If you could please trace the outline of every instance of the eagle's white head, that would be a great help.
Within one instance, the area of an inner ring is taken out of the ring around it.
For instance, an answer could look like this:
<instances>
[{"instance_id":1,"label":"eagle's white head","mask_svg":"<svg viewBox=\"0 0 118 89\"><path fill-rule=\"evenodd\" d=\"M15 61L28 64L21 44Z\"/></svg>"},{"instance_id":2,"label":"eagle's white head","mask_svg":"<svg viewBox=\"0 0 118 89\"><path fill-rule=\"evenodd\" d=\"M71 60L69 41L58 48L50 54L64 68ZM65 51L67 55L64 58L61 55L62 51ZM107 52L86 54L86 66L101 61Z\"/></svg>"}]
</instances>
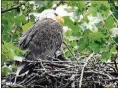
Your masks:
<instances>
[{"instance_id":1,"label":"eagle's white head","mask_svg":"<svg viewBox=\"0 0 118 89\"><path fill-rule=\"evenodd\" d=\"M39 14L37 18L35 19L40 20L41 20L45 18L50 18L55 20L61 23L64 23L64 19L60 16L57 15L55 11L56 10L48 9L46 10L45 10Z\"/></svg>"}]
</instances>

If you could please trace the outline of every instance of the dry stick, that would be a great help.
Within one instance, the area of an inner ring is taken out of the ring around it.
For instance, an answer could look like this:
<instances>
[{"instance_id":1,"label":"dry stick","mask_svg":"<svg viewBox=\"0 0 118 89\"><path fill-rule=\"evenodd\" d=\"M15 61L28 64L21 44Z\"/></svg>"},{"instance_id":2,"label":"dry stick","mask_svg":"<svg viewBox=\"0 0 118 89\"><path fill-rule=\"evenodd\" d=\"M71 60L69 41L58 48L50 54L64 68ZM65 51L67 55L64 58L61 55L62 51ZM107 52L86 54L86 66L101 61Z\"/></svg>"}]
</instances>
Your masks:
<instances>
[{"instance_id":1,"label":"dry stick","mask_svg":"<svg viewBox=\"0 0 118 89\"><path fill-rule=\"evenodd\" d=\"M115 68L111 65L108 65L108 63L105 63L107 66L111 68L116 72ZM113 62L113 64L114 64L114 63Z\"/></svg>"},{"instance_id":2,"label":"dry stick","mask_svg":"<svg viewBox=\"0 0 118 89\"><path fill-rule=\"evenodd\" d=\"M79 84L79 88L81 88L82 82L83 77L84 69L88 62L91 58L92 56L93 58L94 53L95 52L91 53L87 59L86 60L85 64L83 66L80 78Z\"/></svg>"},{"instance_id":3,"label":"dry stick","mask_svg":"<svg viewBox=\"0 0 118 89\"><path fill-rule=\"evenodd\" d=\"M43 64L41 59L39 58L37 58L31 53L35 59L41 60L40 61L40 65L41 63L42 69L43 67L46 73L46 69Z\"/></svg>"},{"instance_id":4,"label":"dry stick","mask_svg":"<svg viewBox=\"0 0 118 89\"><path fill-rule=\"evenodd\" d=\"M39 62L48 63L73 63L70 61L54 61L42 60L33 61L27 60L23 60L24 62L35 63L41 63ZM114 64L114 62L108 62L110 63L105 63L108 64ZM84 64L84 62L78 61L79 63ZM77 61L72 61L75 62ZM97 62L96 64L98 64ZM117 62L116 64L118 64Z\"/></svg>"},{"instance_id":5,"label":"dry stick","mask_svg":"<svg viewBox=\"0 0 118 89\"><path fill-rule=\"evenodd\" d=\"M63 88L68 88L68 87L73 81L74 80L69 80L71 81L67 82Z\"/></svg>"},{"instance_id":6,"label":"dry stick","mask_svg":"<svg viewBox=\"0 0 118 89\"><path fill-rule=\"evenodd\" d=\"M35 85L35 87L41 88L45 88L45 86L39 85Z\"/></svg>"},{"instance_id":7,"label":"dry stick","mask_svg":"<svg viewBox=\"0 0 118 89\"><path fill-rule=\"evenodd\" d=\"M31 77L27 82L26 80L25 84L26 84L32 81L36 76Z\"/></svg>"},{"instance_id":8,"label":"dry stick","mask_svg":"<svg viewBox=\"0 0 118 89\"><path fill-rule=\"evenodd\" d=\"M32 83L36 82L36 80L32 80L31 83L30 81L28 85L27 83L27 87L30 86L31 88L32 85L30 84L34 84Z\"/></svg>"},{"instance_id":9,"label":"dry stick","mask_svg":"<svg viewBox=\"0 0 118 89\"><path fill-rule=\"evenodd\" d=\"M118 61L118 43L116 46L117 54L116 52L116 57L114 63L115 63L115 67L118 73L118 65L116 64Z\"/></svg>"},{"instance_id":10,"label":"dry stick","mask_svg":"<svg viewBox=\"0 0 118 89\"><path fill-rule=\"evenodd\" d=\"M116 71L118 71L117 64L116 65L116 60L114 60L115 67Z\"/></svg>"},{"instance_id":11,"label":"dry stick","mask_svg":"<svg viewBox=\"0 0 118 89\"><path fill-rule=\"evenodd\" d=\"M84 71L84 75L94 74L108 77L109 79L113 79L107 74L101 73L100 72L90 71ZM76 73L80 74L80 73L73 71L62 70L58 71L60 70L51 70L46 72L61 72L65 74L77 74ZM43 69L36 69L36 71L46 71ZM73 80L75 76L73 75L71 76L71 80ZM57 77L56 75L52 75L48 74L50 75L48 76ZM34 68L34 70L35 70L35 69ZM73 76L73 77L72 78L72 76Z\"/></svg>"},{"instance_id":12,"label":"dry stick","mask_svg":"<svg viewBox=\"0 0 118 89\"><path fill-rule=\"evenodd\" d=\"M108 77L109 79L113 79L107 74L105 74L93 71L86 71L83 73L88 74L95 74Z\"/></svg>"},{"instance_id":13,"label":"dry stick","mask_svg":"<svg viewBox=\"0 0 118 89\"><path fill-rule=\"evenodd\" d=\"M41 65L45 71L46 72L47 72L46 69L43 64L41 60Z\"/></svg>"},{"instance_id":14,"label":"dry stick","mask_svg":"<svg viewBox=\"0 0 118 89\"><path fill-rule=\"evenodd\" d=\"M25 88L25 86L17 84L15 86L13 85L9 85L13 88Z\"/></svg>"},{"instance_id":15,"label":"dry stick","mask_svg":"<svg viewBox=\"0 0 118 89\"><path fill-rule=\"evenodd\" d=\"M55 80L54 87L57 88L57 83L58 83L56 78L53 79Z\"/></svg>"},{"instance_id":16,"label":"dry stick","mask_svg":"<svg viewBox=\"0 0 118 89\"><path fill-rule=\"evenodd\" d=\"M34 61L30 61L30 60L23 60L24 62L29 62L29 63L40 63L40 62L43 62L43 63L69 63L72 64L72 62L71 61L61 61L60 59L59 61L49 61L49 60L34 60ZM83 62L80 61L78 61L79 63L84 64ZM110 63L110 64L114 64L114 63ZM76 62L76 61L73 61L73 62ZM109 63L108 63L109 64ZM117 64L118 64L118 63Z\"/></svg>"},{"instance_id":17,"label":"dry stick","mask_svg":"<svg viewBox=\"0 0 118 89\"><path fill-rule=\"evenodd\" d=\"M74 79L75 81L75 76L77 76L78 71L77 73L72 75L70 79L71 80L73 81L71 85L72 88L75 88L75 83Z\"/></svg>"},{"instance_id":18,"label":"dry stick","mask_svg":"<svg viewBox=\"0 0 118 89\"><path fill-rule=\"evenodd\" d=\"M27 80L33 76L35 75L30 74L32 75L30 75L24 79L24 80L19 83L19 85L21 85L27 81Z\"/></svg>"},{"instance_id":19,"label":"dry stick","mask_svg":"<svg viewBox=\"0 0 118 89\"><path fill-rule=\"evenodd\" d=\"M118 78L113 78L115 79L110 79L107 81L118 81Z\"/></svg>"},{"instance_id":20,"label":"dry stick","mask_svg":"<svg viewBox=\"0 0 118 89\"><path fill-rule=\"evenodd\" d=\"M65 76L63 76L62 78L61 76L61 80L60 83L59 88L62 88L63 82L63 80Z\"/></svg>"}]
</instances>

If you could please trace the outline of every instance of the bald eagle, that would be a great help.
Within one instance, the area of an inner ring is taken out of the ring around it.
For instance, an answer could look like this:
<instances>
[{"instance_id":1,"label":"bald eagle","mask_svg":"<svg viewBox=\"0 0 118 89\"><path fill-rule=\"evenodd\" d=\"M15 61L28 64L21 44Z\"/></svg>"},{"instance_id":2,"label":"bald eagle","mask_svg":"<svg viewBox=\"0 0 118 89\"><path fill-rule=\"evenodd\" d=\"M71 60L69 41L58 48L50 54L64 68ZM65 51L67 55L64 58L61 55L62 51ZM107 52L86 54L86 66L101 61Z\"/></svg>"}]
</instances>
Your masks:
<instances>
[{"instance_id":1,"label":"bald eagle","mask_svg":"<svg viewBox=\"0 0 118 89\"><path fill-rule=\"evenodd\" d=\"M55 16L56 15L52 12L48 14L46 11L47 14L43 13L36 22L32 27L27 30L28 31L24 33L20 38L19 45L20 43L20 48L23 50L28 50L28 52L25 57L25 60L37 60L39 59L44 60L48 57L47 56L53 57L57 56L55 55L56 53L60 48L62 44L62 37L63 39L62 32L62 27L60 23L61 22L63 22L63 19ZM27 74L34 66L34 64L30 63L26 63L22 62L17 69L16 76L16 77L21 75L23 74ZM16 79L15 77L15 81L16 83ZM53 17L50 17L51 16Z\"/></svg>"},{"instance_id":2,"label":"bald eagle","mask_svg":"<svg viewBox=\"0 0 118 89\"><path fill-rule=\"evenodd\" d=\"M35 60L33 59L38 58L45 59L46 57L46 55L53 57L54 57L54 52L55 54L57 50L61 47L62 41L62 28L60 24L56 21L50 18L47 18L43 19L41 21L37 21L28 31L21 36L20 41L20 48L24 50L27 49L29 50L29 56L28 54L26 59L31 60Z\"/></svg>"}]
</instances>

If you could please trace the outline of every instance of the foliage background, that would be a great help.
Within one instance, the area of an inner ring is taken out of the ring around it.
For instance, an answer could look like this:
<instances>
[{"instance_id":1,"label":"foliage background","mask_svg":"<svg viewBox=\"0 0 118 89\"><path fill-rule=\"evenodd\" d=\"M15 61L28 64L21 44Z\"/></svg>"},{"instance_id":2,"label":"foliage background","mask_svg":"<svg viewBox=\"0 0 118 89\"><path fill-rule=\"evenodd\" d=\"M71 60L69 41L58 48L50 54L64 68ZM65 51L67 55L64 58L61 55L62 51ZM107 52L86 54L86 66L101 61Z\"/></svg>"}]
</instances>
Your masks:
<instances>
[{"instance_id":1,"label":"foliage background","mask_svg":"<svg viewBox=\"0 0 118 89\"><path fill-rule=\"evenodd\" d=\"M99 59L102 61L107 61L108 59L111 60L112 58L116 53L115 46L118 42L118 1L107 0L109 1L88 1L90 2L84 1L62 1L61 6L67 5L64 9L67 13L72 13L71 17L68 15L63 17L65 21L64 22L63 27L67 29L64 33L64 40L76 58L80 56L88 55L89 54L93 51L95 54L99 54L100 55ZM23 51L19 49L19 45L18 44L19 38L22 34L24 32L35 22L35 17L32 13L40 13L45 10L48 9L52 9L53 6L58 4L60 2L56 1L40 1L36 0L31 3L33 1L19 1L13 0L15 1L10 1L2 0L2 21L1 25L2 33L2 55L1 65L2 69L2 76L6 76L13 72L16 68L16 66L14 62L14 60L21 60L24 55L25 55L26 51ZM64 45L63 47L63 52L65 56L66 57L72 60L74 60L72 55ZM14 8L13 10L9 10L9 8Z\"/></svg>"}]
</instances>

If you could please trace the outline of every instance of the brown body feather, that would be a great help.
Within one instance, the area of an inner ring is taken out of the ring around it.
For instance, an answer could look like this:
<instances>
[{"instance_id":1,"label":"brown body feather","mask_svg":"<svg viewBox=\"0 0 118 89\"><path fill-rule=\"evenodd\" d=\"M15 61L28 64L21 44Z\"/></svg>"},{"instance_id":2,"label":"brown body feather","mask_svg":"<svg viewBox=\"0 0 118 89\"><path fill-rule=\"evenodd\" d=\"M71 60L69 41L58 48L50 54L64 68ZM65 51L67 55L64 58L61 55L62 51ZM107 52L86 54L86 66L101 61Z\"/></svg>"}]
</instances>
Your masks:
<instances>
[{"instance_id":1,"label":"brown body feather","mask_svg":"<svg viewBox=\"0 0 118 89\"><path fill-rule=\"evenodd\" d=\"M62 42L62 26L55 20L49 18L45 18L45 19L38 21L30 28L29 29L29 30L22 35L20 39L20 48L23 50L28 50L28 54L26 54L25 59L28 60L38 60L39 58L43 60L44 60L48 57L46 56L55 57L56 51L58 51L60 49ZM36 64L31 63L27 63L22 62L19 66L16 73L16 76L22 75L28 73L32 70L35 65ZM15 81L16 83L16 79L15 77Z\"/></svg>"},{"instance_id":2,"label":"brown body feather","mask_svg":"<svg viewBox=\"0 0 118 89\"><path fill-rule=\"evenodd\" d=\"M38 21L25 33L24 33L20 39L20 45L21 49L28 49L31 54L29 54L30 57L26 59L30 60L34 60L34 57L33 59L32 55L37 58L45 59L46 57L46 55L53 57L54 57L55 52L61 47L62 41L62 28L60 24L56 21L52 19L48 18L44 19L40 21Z\"/></svg>"}]
</instances>

